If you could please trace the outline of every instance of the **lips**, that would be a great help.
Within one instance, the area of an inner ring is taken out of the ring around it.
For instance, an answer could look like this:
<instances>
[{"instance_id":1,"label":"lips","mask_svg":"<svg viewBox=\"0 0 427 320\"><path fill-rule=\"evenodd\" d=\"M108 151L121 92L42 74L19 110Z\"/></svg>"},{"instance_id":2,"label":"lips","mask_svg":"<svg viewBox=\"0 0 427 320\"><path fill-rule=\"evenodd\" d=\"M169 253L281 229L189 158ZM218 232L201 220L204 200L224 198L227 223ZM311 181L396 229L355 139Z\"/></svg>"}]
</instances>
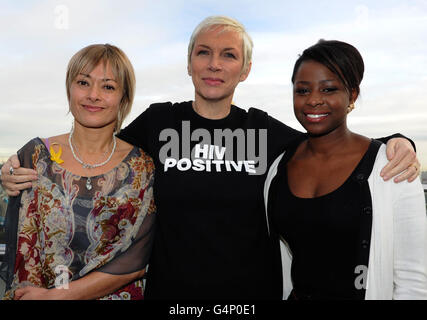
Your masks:
<instances>
[{"instance_id":1,"label":"lips","mask_svg":"<svg viewBox=\"0 0 427 320\"><path fill-rule=\"evenodd\" d=\"M328 113L324 113L320 114L321 113L316 114L312 113L307 113L309 114L305 114L306 119L310 122L315 123L321 122L327 118L329 114Z\"/></svg>"},{"instance_id":2,"label":"lips","mask_svg":"<svg viewBox=\"0 0 427 320\"><path fill-rule=\"evenodd\" d=\"M202 78L203 81L207 84L213 86L217 86L225 82L222 79L218 78Z\"/></svg>"},{"instance_id":3,"label":"lips","mask_svg":"<svg viewBox=\"0 0 427 320\"><path fill-rule=\"evenodd\" d=\"M101 107L90 105L83 105L83 108L90 112L98 112L103 110L103 108Z\"/></svg>"}]
</instances>

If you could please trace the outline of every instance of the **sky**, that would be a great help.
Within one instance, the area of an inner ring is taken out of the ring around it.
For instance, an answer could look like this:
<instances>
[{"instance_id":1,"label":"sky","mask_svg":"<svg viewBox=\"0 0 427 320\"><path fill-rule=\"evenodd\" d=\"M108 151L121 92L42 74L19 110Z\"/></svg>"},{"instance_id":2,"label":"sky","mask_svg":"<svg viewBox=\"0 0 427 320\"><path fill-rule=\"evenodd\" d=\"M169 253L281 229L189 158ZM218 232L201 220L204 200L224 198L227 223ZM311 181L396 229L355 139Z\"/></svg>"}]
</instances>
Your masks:
<instances>
[{"instance_id":1,"label":"sky","mask_svg":"<svg viewBox=\"0 0 427 320\"><path fill-rule=\"evenodd\" d=\"M254 107L267 111L270 115L299 130L304 130L294 118L292 103L292 88L290 79L293 65L301 52L321 39L345 41L357 47L365 60L365 74L361 86L361 94L348 118L348 125L352 131L371 137L381 137L399 132L415 141L423 170L427 170L427 0L313 1L263 0L230 1L158 0L123 0L119 1L99 0L82 1L30 0L12 1L0 0L0 161L5 160L33 137L50 137L67 132L71 129L72 118L68 111L65 87L65 75L68 62L72 55L85 46L96 43L111 43L121 48L129 57L136 71L136 95L132 111L124 125L134 119L152 103L168 101L176 102L192 100L194 96L192 82L186 71L188 41L194 28L206 17L212 15L227 15L242 22L254 41L253 62L251 73L246 81L238 85L233 102L244 109Z\"/></svg>"}]
</instances>

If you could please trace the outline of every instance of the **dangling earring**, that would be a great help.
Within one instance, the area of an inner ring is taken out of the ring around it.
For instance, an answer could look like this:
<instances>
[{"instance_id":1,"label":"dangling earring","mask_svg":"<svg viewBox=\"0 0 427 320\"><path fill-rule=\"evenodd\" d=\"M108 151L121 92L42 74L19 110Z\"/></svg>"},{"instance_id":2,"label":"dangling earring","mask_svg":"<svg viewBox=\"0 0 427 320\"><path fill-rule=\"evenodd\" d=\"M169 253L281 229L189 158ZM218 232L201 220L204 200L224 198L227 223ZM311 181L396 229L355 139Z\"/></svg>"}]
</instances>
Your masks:
<instances>
[{"instance_id":1,"label":"dangling earring","mask_svg":"<svg viewBox=\"0 0 427 320\"><path fill-rule=\"evenodd\" d=\"M354 103L352 103L348 106L347 113L349 113L355 108Z\"/></svg>"}]
</instances>

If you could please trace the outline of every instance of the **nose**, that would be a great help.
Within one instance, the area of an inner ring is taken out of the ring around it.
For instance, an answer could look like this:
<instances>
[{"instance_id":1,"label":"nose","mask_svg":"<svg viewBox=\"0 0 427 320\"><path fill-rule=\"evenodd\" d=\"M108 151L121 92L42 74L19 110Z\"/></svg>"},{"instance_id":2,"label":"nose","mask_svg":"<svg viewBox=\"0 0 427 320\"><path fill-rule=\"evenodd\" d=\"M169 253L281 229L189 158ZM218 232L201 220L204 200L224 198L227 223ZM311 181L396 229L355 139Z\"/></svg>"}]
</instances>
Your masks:
<instances>
[{"instance_id":1,"label":"nose","mask_svg":"<svg viewBox=\"0 0 427 320\"><path fill-rule=\"evenodd\" d=\"M89 91L88 94L88 99L92 101L95 101L100 100L100 88L96 85L92 85L94 86L91 86Z\"/></svg>"},{"instance_id":2,"label":"nose","mask_svg":"<svg viewBox=\"0 0 427 320\"><path fill-rule=\"evenodd\" d=\"M220 57L218 55L214 54L212 54L209 63L209 70L216 72L217 71L221 70L222 66L221 67Z\"/></svg>"},{"instance_id":3,"label":"nose","mask_svg":"<svg viewBox=\"0 0 427 320\"><path fill-rule=\"evenodd\" d=\"M307 104L313 107L316 107L324 104L324 102L323 98L320 94L313 92L309 95L309 96L307 100Z\"/></svg>"}]
</instances>

